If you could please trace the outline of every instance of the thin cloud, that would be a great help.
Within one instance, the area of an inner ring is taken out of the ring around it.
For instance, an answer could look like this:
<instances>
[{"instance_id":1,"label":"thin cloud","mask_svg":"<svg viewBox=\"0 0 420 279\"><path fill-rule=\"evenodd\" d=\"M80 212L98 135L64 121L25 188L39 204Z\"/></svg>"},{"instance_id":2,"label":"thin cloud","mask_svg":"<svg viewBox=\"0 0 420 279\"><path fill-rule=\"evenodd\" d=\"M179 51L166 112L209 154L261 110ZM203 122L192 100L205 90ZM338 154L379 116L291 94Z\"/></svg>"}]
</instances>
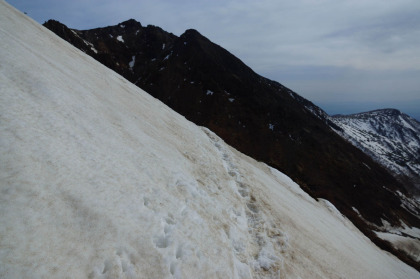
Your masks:
<instances>
[{"instance_id":1,"label":"thin cloud","mask_svg":"<svg viewBox=\"0 0 420 279\"><path fill-rule=\"evenodd\" d=\"M52 17L73 28L84 29L113 25L130 18L136 19L144 25L153 24L180 36L186 29L194 28L211 40L227 49L241 59L258 73L285 84L302 95L314 101L346 97L346 101L356 100L361 97L372 100L376 98L391 99L391 95L402 100L409 100L419 96L420 81L417 77L420 69L420 0L357 0L347 1L325 0L295 0L291 1L265 0L258 1L244 0L182 0L178 1L164 0L145 1L133 0L119 1L115 0L67 1L37 0L26 1L20 0L7 1L22 10L41 23Z\"/></svg>"}]
</instances>

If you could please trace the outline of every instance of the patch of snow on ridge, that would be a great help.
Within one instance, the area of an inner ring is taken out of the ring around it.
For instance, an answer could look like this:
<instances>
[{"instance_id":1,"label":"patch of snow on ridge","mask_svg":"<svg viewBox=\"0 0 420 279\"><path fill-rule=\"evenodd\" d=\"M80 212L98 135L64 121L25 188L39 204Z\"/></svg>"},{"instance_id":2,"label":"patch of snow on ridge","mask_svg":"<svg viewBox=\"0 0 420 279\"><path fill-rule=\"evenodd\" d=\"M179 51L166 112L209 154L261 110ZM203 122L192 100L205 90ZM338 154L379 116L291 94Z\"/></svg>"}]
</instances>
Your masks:
<instances>
[{"instance_id":1,"label":"patch of snow on ridge","mask_svg":"<svg viewBox=\"0 0 420 279\"><path fill-rule=\"evenodd\" d=\"M355 212L359 215L360 215L360 212L356 209L358 208L352 207L352 210Z\"/></svg>"},{"instance_id":2,"label":"patch of snow on ridge","mask_svg":"<svg viewBox=\"0 0 420 279\"><path fill-rule=\"evenodd\" d=\"M4 2L0 2L0 34L2 41L0 52L0 112L0 191L0 248L0 278L67 278L70 273L72 278L338 278L417 278L417 271L377 248L353 226L344 224L322 205L311 198L285 175L236 151L207 129L198 127L137 87L55 36Z\"/></svg>"},{"instance_id":3,"label":"patch of snow on ridge","mask_svg":"<svg viewBox=\"0 0 420 279\"><path fill-rule=\"evenodd\" d=\"M169 59L172 54L172 51L171 53L164 57L163 61L167 60L168 59Z\"/></svg>"},{"instance_id":4,"label":"patch of snow on ridge","mask_svg":"<svg viewBox=\"0 0 420 279\"><path fill-rule=\"evenodd\" d=\"M119 37L118 35L116 39L121 42L124 43L124 41L121 34L120 36L119 34Z\"/></svg>"},{"instance_id":5,"label":"patch of snow on ridge","mask_svg":"<svg viewBox=\"0 0 420 279\"><path fill-rule=\"evenodd\" d=\"M99 53L98 52L95 48L93 44L83 39L83 40L86 45L91 47L91 50L95 52L95 53ZM78 36L78 35L75 31L71 30L72 32Z\"/></svg>"},{"instance_id":6,"label":"patch of snow on ridge","mask_svg":"<svg viewBox=\"0 0 420 279\"><path fill-rule=\"evenodd\" d=\"M129 67L132 69L134 67L136 56L132 56L132 59L129 63Z\"/></svg>"}]
</instances>

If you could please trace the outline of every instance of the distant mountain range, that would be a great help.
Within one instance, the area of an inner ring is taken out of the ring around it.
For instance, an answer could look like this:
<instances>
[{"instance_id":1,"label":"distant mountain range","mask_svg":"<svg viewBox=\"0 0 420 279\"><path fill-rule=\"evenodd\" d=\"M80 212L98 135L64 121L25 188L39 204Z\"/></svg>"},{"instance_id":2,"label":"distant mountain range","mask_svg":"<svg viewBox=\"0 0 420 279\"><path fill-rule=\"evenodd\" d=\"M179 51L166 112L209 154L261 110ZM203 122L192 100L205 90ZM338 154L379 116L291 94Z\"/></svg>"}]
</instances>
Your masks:
<instances>
[{"instance_id":1,"label":"distant mountain range","mask_svg":"<svg viewBox=\"0 0 420 279\"><path fill-rule=\"evenodd\" d=\"M238 150L258 160L265 162L288 175L313 197L328 199L377 245L392 252L403 260L419 269L420 265L412 255L397 250L394 246L378 237L376 231L404 230L406 226L420 228L419 207L404 185L380 165L337 133L344 135L342 125L336 118L331 118L320 108L279 83L265 78L257 74L240 60L226 50L210 41L192 28L178 37L155 26L144 26L132 19L114 26L85 30L73 30L53 19L43 24L58 35L160 100L192 122L210 129Z\"/></svg>"},{"instance_id":2,"label":"distant mountain range","mask_svg":"<svg viewBox=\"0 0 420 279\"><path fill-rule=\"evenodd\" d=\"M417 187L414 189L408 188L417 195L420 195L420 123L413 118L395 109L383 109L373 111L349 115L339 115L330 117L331 121L342 129L335 129L341 135L391 171L406 184L407 179Z\"/></svg>"}]
</instances>

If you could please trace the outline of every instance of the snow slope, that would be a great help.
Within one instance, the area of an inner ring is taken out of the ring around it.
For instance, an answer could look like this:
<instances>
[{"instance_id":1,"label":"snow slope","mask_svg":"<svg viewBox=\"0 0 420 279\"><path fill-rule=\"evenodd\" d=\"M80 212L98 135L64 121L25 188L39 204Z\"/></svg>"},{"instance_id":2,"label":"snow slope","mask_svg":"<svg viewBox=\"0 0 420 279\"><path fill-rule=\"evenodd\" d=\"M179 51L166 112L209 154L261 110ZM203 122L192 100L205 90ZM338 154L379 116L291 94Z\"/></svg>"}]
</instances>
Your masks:
<instances>
[{"instance_id":1,"label":"snow slope","mask_svg":"<svg viewBox=\"0 0 420 279\"><path fill-rule=\"evenodd\" d=\"M378 249L327 201L315 202L285 175L234 150L209 130L196 126L132 84L60 39L4 2L0 0L0 192L0 278L419 278L419 273L393 256Z\"/></svg>"}]
</instances>

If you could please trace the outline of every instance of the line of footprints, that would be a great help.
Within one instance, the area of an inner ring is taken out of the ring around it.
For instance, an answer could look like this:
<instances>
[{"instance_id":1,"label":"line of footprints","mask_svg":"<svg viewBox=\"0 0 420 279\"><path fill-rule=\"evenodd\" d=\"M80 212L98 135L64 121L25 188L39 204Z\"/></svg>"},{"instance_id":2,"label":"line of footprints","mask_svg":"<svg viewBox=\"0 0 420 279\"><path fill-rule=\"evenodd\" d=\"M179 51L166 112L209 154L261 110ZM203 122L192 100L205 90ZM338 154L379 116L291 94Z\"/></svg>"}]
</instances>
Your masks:
<instances>
[{"instance_id":1,"label":"line of footprints","mask_svg":"<svg viewBox=\"0 0 420 279\"><path fill-rule=\"evenodd\" d=\"M287 235L277 228L276 224L267 220L265 214L261 211L257 200L252 194L251 187L242 181L242 176L229 155L228 151L219 143L220 139L205 127L203 129L220 153L228 174L234 179L238 192L246 205L244 209L248 225L249 243L245 244L238 244L236 239L232 239L232 243L237 257L240 262L250 265L252 267L254 275L262 278L266 277L279 276L282 266L282 262L281 255L286 252L288 245L288 239ZM252 258L247 258L244 247L248 244L248 250L252 250ZM241 212L236 211L238 215Z\"/></svg>"}]
</instances>

